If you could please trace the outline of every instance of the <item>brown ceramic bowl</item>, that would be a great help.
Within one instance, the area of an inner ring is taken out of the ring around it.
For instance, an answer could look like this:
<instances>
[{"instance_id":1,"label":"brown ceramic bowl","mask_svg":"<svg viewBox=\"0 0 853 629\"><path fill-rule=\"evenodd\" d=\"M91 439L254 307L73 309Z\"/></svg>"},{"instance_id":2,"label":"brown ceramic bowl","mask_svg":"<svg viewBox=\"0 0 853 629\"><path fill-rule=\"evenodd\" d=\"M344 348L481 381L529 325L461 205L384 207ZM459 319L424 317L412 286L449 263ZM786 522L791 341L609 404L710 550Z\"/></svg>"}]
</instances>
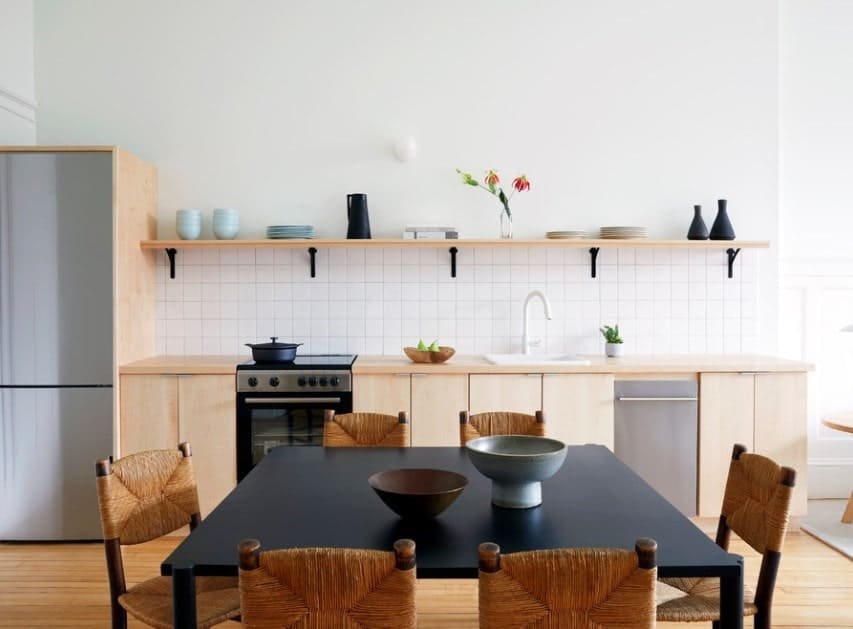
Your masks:
<instances>
[{"instance_id":1,"label":"brown ceramic bowl","mask_svg":"<svg viewBox=\"0 0 853 629\"><path fill-rule=\"evenodd\" d=\"M367 480L371 487L389 508L403 518L429 518L437 516L453 503L469 482L464 475L445 470L435 469L412 468L390 470L374 474Z\"/></svg>"},{"instance_id":2,"label":"brown ceramic bowl","mask_svg":"<svg viewBox=\"0 0 853 629\"><path fill-rule=\"evenodd\" d=\"M455 348L447 346L440 346L439 351L434 352L426 350L419 350L413 347L403 347L405 354L413 361L417 363L442 363L446 361L455 354Z\"/></svg>"}]
</instances>

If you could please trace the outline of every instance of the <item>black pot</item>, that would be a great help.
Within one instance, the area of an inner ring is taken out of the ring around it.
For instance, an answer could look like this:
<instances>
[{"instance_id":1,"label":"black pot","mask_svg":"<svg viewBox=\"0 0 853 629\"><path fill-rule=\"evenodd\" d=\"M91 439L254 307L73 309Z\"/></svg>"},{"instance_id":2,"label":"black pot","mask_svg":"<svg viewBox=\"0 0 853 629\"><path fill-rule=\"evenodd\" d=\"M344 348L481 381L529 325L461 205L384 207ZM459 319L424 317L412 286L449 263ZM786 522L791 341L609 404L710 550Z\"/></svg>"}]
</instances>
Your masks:
<instances>
[{"instance_id":1,"label":"black pot","mask_svg":"<svg viewBox=\"0 0 853 629\"><path fill-rule=\"evenodd\" d=\"M297 349L303 343L283 343L277 342L277 337L271 337L271 342L256 344L244 344L252 349L252 354L253 358L256 362L267 363L284 363L293 362L295 358Z\"/></svg>"}]
</instances>

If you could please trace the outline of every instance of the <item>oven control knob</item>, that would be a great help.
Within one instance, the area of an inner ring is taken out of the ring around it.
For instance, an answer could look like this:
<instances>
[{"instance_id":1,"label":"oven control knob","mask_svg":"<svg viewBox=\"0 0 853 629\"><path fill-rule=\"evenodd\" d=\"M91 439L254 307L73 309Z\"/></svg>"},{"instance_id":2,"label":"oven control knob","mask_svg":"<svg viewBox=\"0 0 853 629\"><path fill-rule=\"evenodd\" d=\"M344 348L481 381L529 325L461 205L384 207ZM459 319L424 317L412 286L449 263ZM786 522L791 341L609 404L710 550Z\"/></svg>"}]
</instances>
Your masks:
<instances>
[{"instance_id":1,"label":"oven control knob","mask_svg":"<svg viewBox=\"0 0 853 629\"><path fill-rule=\"evenodd\" d=\"M340 383L340 378L336 376L333 377L329 379L331 380L329 381L332 386L338 386Z\"/></svg>"},{"instance_id":2,"label":"oven control knob","mask_svg":"<svg viewBox=\"0 0 853 629\"><path fill-rule=\"evenodd\" d=\"M319 380L319 385L322 386L326 386L328 385L328 381L327 378L323 377L322 376Z\"/></svg>"},{"instance_id":3,"label":"oven control knob","mask_svg":"<svg viewBox=\"0 0 853 629\"><path fill-rule=\"evenodd\" d=\"M302 376L300 376L297 381L298 386L305 386L307 383L306 378Z\"/></svg>"},{"instance_id":4,"label":"oven control knob","mask_svg":"<svg viewBox=\"0 0 853 629\"><path fill-rule=\"evenodd\" d=\"M270 386L276 387L280 385L280 381L278 377L271 377L269 381Z\"/></svg>"},{"instance_id":5,"label":"oven control knob","mask_svg":"<svg viewBox=\"0 0 853 629\"><path fill-rule=\"evenodd\" d=\"M308 382L309 385L312 386L316 386L317 384L317 380L316 378L312 376L313 377L309 377Z\"/></svg>"},{"instance_id":6,"label":"oven control knob","mask_svg":"<svg viewBox=\"0 0 853 629\"><path fill-rule=\"evenodd\" d=\"M258 383L258 381L256 377L249 377L247 381L249 386L252 387L256 387Z\"/></svg>"}]
</instances>

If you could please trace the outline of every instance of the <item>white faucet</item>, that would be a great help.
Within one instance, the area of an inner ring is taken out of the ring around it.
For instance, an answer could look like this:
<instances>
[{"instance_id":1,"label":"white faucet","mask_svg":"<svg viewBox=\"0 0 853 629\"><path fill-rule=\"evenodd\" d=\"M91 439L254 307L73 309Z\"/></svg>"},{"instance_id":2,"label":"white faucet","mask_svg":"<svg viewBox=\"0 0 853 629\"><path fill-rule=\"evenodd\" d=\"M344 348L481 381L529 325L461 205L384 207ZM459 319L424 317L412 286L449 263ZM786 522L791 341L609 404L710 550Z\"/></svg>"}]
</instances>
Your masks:
<instances>
[{"instance_id":1,"label":"white faucet","mask_svg":"<svg viewBox=\"0 0 853 629\"><path fill-rule=\"evenodd\" d=\"M552 314L549 301L545 295L540 290L534 290L529 293L524 301L523 312L522 352L529 355L531 345L529 337L529 306L533 297L538 297L543 303L546 319L551 320Z\"/></svg>"}]
</instances>

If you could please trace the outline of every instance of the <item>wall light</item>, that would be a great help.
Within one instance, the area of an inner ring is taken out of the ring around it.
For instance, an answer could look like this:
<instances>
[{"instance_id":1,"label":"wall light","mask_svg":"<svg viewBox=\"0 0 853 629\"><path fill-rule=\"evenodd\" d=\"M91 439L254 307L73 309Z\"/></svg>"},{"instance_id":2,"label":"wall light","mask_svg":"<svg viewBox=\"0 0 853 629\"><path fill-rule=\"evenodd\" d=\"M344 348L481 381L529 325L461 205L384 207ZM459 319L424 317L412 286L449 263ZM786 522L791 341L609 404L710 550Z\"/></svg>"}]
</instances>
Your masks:
<instances>
[{"instance_id":1,"label":"wall light","mask_svg":"<svg viewBox=\"0 0 853 629\"><path fill-rule=\"evenodd\" d=\"M415 139L410 136L400 138L396 141L393 147L394 154L397 160L401 162L407 162L411 161L416 157L417 147Z\"/></svg>"}]
</instances>

